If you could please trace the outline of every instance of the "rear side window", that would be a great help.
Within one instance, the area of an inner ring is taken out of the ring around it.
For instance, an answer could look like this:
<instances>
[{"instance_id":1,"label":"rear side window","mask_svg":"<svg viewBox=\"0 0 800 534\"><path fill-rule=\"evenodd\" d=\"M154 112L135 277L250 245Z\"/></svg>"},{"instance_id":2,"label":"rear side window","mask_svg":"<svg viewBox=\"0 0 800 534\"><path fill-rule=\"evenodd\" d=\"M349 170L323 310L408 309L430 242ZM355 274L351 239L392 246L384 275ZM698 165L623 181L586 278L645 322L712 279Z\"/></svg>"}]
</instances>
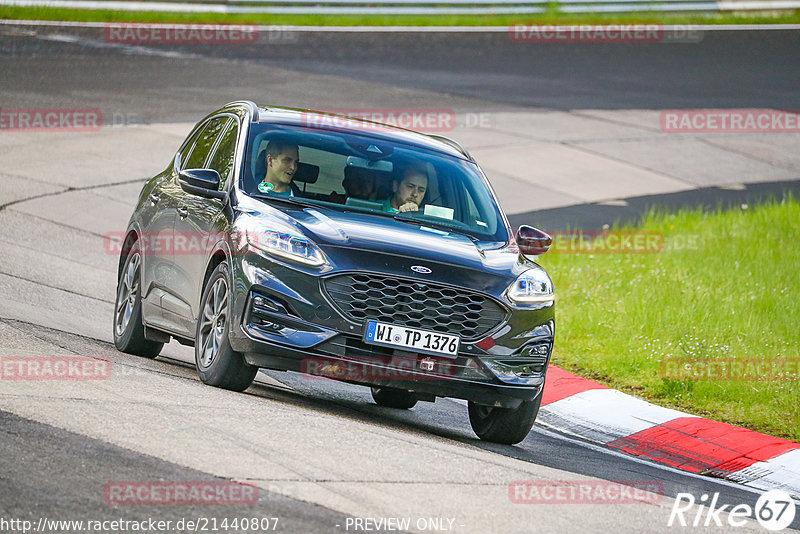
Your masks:
<instances>
[{"instance_id":1,"label":"rear side window","mask_svg":"<svg viewBox=\"0 0 800 534\"><path fill-rule=\"evenodd\" d=\"M184 164L182 165L182 169L186 169L203 168L208 155L218 135L229 120L229 117L220 117L211 120L201 133Z\"/></svg>"},{"instance_id":2,"label":"rear side window","mask_svg":"<svg viewBox=\"0 0 800 534\"><path fill-rule=\"evenodd\" d=\"M228 178L232 175L235 157L235 152L238 130L237 121L231 120L221 137L213 156L207 167L216 170L220 176L220 187L223 188Z\"/></svg>"}]
</instances>

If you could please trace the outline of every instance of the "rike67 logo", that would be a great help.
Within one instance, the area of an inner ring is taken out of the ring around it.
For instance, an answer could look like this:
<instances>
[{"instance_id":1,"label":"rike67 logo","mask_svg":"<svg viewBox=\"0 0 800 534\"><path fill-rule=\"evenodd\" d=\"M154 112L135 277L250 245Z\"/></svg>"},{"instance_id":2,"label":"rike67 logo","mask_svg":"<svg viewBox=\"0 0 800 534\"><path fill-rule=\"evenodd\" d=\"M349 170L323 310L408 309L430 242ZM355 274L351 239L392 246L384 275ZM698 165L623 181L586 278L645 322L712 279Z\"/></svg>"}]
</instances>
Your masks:
<instances>
[{"instance_id":1,"label":"rike67 logo","mask_svg":"<svg viewBox=\"0 0 800 534\"><path fill-rule=\"evenodd\" d=\"M795 518L796 510L796 505L790 495L780 490L770 490L760 496L753 507L747 504L740 504L733 506L729 504L719 505L719 493L714 493L712 497L704 493L697 502L691 493L678 493L673 504L667 526L690 527L743 527L749 524L747 517L754 517L763 528L772 531L779 531L789 527ZM723 518L722 513L727 513Z\"/></svg>"}]
</instances>

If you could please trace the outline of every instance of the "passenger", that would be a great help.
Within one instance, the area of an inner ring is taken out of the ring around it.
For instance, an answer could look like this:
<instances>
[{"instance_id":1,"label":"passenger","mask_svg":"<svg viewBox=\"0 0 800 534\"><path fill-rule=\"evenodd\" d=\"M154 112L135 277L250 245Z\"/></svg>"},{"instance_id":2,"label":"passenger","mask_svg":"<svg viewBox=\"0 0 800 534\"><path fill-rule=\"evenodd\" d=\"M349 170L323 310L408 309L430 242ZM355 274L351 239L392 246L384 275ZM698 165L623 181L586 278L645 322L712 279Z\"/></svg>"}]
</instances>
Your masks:
<instances>
[{"instance_id":1,"label":"passenger","mask_svg":"<svg viewBox=\"0 0 800 534\"><path fill-rule=\"evenodd\" d=\"M427 174L424 167L420 164L415 164L400 170L392 183L393 194L384 201L382 207L383 211L391 213L414 211L418 211L426 193L428 181Z\"/></svg>"},{"instance_id":2,"label":"passenger","mask_svg":"<svg viewBox=\"0 0 800 534\"><path fill-rule=\"evenodd\" d=\"M347 198L353 198L366 200L370 200L375 190L375 178L373 174L370 170L351 166L346 166L344 172L345 177L342 182L345 194L332 192L329 197L329 202L345 203Z\"/></svg>"},{"instance_id":3,"label":"passenger","mask_svg":"<svg viewBox=\"0 0 800 534\"><path fill-rule=\"evenodd\" d=\"M289 196L294 196L292 180L299 164L299 150L298 145L280 140L271 140L268 144L266 150L266 162L267 168L265 176L262 182L257 185L260 192Z\"/></svg>"}]
</instances>

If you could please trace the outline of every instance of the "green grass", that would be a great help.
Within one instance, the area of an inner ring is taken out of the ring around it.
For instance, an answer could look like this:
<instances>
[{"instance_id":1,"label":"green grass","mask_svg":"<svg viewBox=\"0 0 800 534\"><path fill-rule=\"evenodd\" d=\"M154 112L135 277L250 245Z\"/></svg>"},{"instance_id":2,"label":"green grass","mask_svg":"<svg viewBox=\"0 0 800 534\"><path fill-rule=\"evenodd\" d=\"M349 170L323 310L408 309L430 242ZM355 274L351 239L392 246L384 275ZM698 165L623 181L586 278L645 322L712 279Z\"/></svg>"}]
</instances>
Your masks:
<instances>
[{"instance_id":1,"label":"green grass","mask_svg":"<svg viewBox=\"0 0 800 534\"><path fill-rule=\"evenodd\" d=\"M661 362L666 358L691 358L701 361L708 360L800 358L800 204L790 197L753 207L708 213L697 210L683 210L671 213L651 211L635 229L662 232L665 248L658 254L546 254L540 261L553 277L557 299L557 336L553 362L558 366L662 405L800 442L800 378L795 374L793 380L724 381L669 380L661 377Z\"/></svg>"},{"instance_id":2,"label":"green grass","mask_svg":"<svg viewBox=\"0 0 800 534\"><path fill-rule=\"evenodd\" d=\"M187 23L212 23L278 25L312 25L323 26L346 25L421 25L507 26L511 24L525 24L546 25L634 23L665 24L757 24L800 23L800 10L741 14L735 13L702 14L698 13L677 14L655 13L591 14L563 14L554 9L547 13L536 15L333 15L293 15L133 12L106 10L88 10L42 7L23 7L1 6L0 19L58 20L73 21Z\"/></svg>"}]
</instances>

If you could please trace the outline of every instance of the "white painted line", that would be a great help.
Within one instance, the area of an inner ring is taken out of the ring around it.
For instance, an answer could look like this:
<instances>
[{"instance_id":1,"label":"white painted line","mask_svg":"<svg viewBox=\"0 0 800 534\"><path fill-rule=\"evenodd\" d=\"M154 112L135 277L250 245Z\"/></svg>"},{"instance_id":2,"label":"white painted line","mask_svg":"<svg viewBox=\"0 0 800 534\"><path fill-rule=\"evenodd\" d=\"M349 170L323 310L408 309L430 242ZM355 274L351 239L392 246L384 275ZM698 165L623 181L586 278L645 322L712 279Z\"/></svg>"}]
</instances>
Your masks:
<instances>
[{"instance_id":1,"label":"white painted line","mask_svg":"<svg viewBox=\"0 0 800 534\"><path fill-rule=\"evenodd\" d=\"M457 7L453 8L439 7L370 7L366 6L338 7L308 6L283 6L279 5L251 7L216 4L165 2L147 2L116 0L1 0L0 5L19 7L40 7L97 10L128 11L211 13L233 14L237 13L260 14L336 14L371 15L389 15L398 14L405 15L466 14L534 14L543 13L546 8L541 6L511 7ZM596 12L598 6L591 10Z\"/></svg>"},{"instance_id":2,"label":"white painted line","mask_svg":"<svg viewBox=\"0 0 800 534\"><path fill-rule=\"evenodd\" d=\"M742 471L747 472L753 472L758 473L763 471L764 475L744 483L750 486L764 490L779 489L790 493L794 499L800 501L800 449L796 449L770 459L764 462L758 462Z\"/></svg>"},{"instance_id":3,"label":"white painted line","mask_svg":"<svg viewBox=\"0 0 800 534\"><path fill-rule=\"evenodd\" d=\"M508 33L510 26L310 26L288 25L259 25L254 27L259 31L269 32L278 30L314 33ZM777 31L800 30L800 24L773 24L713 25L690 24L692 25L664 25L660 27L667 31L684 31L690 28L705 31ZM94 22L2 19L0 25L48 27L104 28L109 25L118 24L132 24L121 22ZM154 28L182 26L187 24L147 23ZM547 26L555 31L568 30L575 26ZM606 27L608 25L581 26L589 29ZM4 1L0 0L0 5L4 5Z\"/></svg>"},{"instance_id":4,"label":"white painted line","mask_svg":"<svg viewBox=\"0 0 800 534\"><path fill-rule=\"evenodd\" d=\"M798 2L790 0L757 0L755 1L718 1L717 4L719 10L736 10L741 11L746 10L779 9L798 9Z\"/></svg>"},{"instance_id":5,"label":"white painted line","mask_svg":"<svg viewBox=\"0 0 800 534\"><path fill-rule=\"evenodd\" d=\"M519 5L512 7L505 5L485 5L477 7L408 6L376 7L372 5L343 6L295 5L250 6L202 3L146 2L131 0L1 0L0 5L23 7L49 7L100 10L130 11L236 13L302 14L413 15L472 14L543 14L547 8L542 5ZM648 3L640 8L634 3L614 3L608 2L585 5L563 5L560 10L565 13L600 13L692 11L751 10L778 9L795 9L800 7L800 0L752 0L744 2L716 1L673 4Z\"/></svg>"},{"instance_id":6,"label":"white painted line","mask_svg":"<svg viewBox=\"0 0 800 534\"><path fill-rule=\"evenodd\" d=\"M547 405L542 407L537 418L549 425L562 430L567 433L598 443L605 444L680 417L696 417L675 410L658 406L612 389L598 389L585 391Z\"/></svg>"},{"instance_id":7,"label":"white painted line","mask_svg":"<svg viewBox=\"0 0 800 534\"><path fill-rule=\"evenodd\" d=\"M226 6L210 4L206 5L200 4L187 4L160 2L111 1L85 0L1 0L0 5L19 7L43 7L77 9L106 9L116 11L147 11L170 12L202 12L225 13L229 12Z\"/></svg>"}]
</instances>

